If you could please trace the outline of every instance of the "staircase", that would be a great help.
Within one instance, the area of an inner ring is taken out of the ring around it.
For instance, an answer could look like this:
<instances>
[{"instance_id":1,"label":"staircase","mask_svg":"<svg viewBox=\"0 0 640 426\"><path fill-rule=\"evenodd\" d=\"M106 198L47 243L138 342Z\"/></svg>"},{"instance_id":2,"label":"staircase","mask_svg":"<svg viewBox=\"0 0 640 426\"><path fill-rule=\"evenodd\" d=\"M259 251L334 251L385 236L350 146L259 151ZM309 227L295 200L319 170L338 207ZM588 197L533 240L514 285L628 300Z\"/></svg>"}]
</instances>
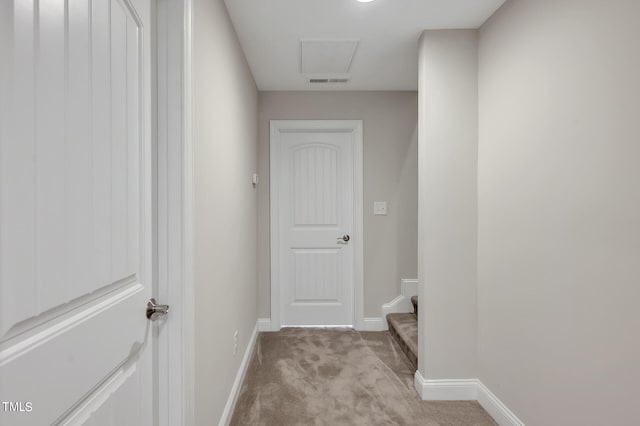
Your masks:
<instances>
[{"instance_id":1,"label":"staircase","mask_svg":"<svg viewBox=\"0 0 640 426\"><path fill-rule=\"evenodd\" d=\"M411 300L414 310L412 313L393 313L386 315L389 331L399 344L413 366L417 370L418 340L418 325L417 321L418 311L418 300L417 296L412 296Z\"/></svg>"}]
</instances>

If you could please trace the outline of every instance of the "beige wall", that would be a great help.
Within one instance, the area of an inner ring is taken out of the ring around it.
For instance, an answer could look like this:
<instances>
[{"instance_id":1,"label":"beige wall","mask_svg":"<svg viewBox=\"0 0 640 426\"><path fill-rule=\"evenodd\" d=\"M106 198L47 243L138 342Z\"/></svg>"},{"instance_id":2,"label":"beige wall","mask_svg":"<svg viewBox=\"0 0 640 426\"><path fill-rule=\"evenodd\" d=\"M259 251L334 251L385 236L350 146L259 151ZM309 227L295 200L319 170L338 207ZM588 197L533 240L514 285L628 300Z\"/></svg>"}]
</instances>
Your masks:
<instances>
[{"instance_id":1,"label":"beige wall","mask_svg":"<svg viewBox=\"0 0 640 426\"><path fill-rule=\"evenodd\" d=\"M419 142L419 220L418 270L420 306L419 372L426 379L464 379L476 377L476 189L478 112L477 107L477 30L437 30L424 32L420 41L419 72L420 133Z\"/></svg>"},{"instance_id":2,"label":"beige wall","mask_svg":"<svg viewBox=\"0 0 640 426\"><path fill-rule=\"evenodd\" d=\"M480 379L528 425L633 425L640 420L638 384L640 380L640 103L640 2L636 0L511 0L481 29L479 73L480 113L479 163L478 350Z\"/></svg>"},{"instance_id":3,"label":"beige wall","mask_svg":"<svg viewBox=\"0 0 640 426\"><path fill-rule=\"evenodd\" d=\"M401 278L416 278L417 219L417 94L413 92L261 92L259 98L259 236L258 257L259 297L258 312L260 317L270 317L269 197L269 119L362 119L364 123L364 209L365 317L381 317L381 304L388 302L399 294ZM388 216L373 216L373 201L388 201Z\"/></svg>"},{"instance_id":4,"label":"beige wall","mask_svg":"<svg viewBox=\"0 0 640 426\"><path fill-rule=\"evenodd\" d=\"M197 425L218 424L252 331L256 323L256 287L257 191L252 187L251 176L257 166L257 89L232 27L222 0L195 0L193 7L193 79L195 220L195 297L196 301L195 324L195 420ZM237 328L239 335L238 353L234 356L234 332Z\"/></svg>"}]
</instances>

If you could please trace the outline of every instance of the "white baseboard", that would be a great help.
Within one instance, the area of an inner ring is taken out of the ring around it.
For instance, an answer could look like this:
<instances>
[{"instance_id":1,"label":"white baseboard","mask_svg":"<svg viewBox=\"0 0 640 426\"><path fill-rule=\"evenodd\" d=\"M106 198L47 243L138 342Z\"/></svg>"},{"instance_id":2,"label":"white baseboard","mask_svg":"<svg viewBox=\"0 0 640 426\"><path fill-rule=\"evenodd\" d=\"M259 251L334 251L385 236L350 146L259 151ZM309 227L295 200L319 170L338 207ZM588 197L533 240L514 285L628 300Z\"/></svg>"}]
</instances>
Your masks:
<instances>
[{"instance_id":1,"label":"white baseboard","mask_svg":"<svg viewBox=\"0 0 640 426\"><path fill-rule=\"evenodd\" d=\"M409 299L413 296L418 296L418 283L419 283L418 279L401 279L401 294Z\"/></svg>"},{"instance_id":2,"label":"white baseboard","mask_svg":"<svg viewBox=\"0 0 640 426\"><path fill-rule=\"evenodd\" d=\"M364 318L362 323L362 327L357 329L361 331L381 331L387 329L386 325L386 321L383 320L383 318ZM264 332L277 331L279 330L274 330L270 318L259 318L257 322L257 328L259 332Z\"/></svg>"},{"instance_id":3,"label":"white baseboard","mask_svg":"<svg viewBox=\"0 0 640 426\"><path fill-rule=\"evenodd\" d=\"M261 332L278 331L272 329L271 318L258 318L257 323L258 331Z\"/></svg>"},{"instance_id":4,"label":"white baseboard","mask_svg":"<svg viewBox=\"0 0 640 426\"><path fill-rule=\"evenodd\" d=\"M382 317L383 321L381 330L387 330L388 326L386 322L386 314L392 313L413 312L413 306L411 302L411 297L418 294L418 279L401 279L401 294L389 302L382 305Z\"/></svg>"},{"instance_id":5,"label":"white baseboard","mask_svg":"<svg viewBox=\"0 0 640 426\"><path fill-rule=\"evenodd\" d=\"M448 400L477 400L477 379L432 380L424 379L419 370L415 372L414 381L416 389L423 400L437 401Z\"/></svg>"},{"instance_id":6,"label":"white baseboard","mask_svg":"<svg viewBox=\"0 0 640 426\"><path fill-rule=\"evenodd\" d=\"M228 426L231 420L235 406L249 365L258 334L258 327L260 320L258 320L254 328L250 338L234 381L230 394L219 422L219 426Z\"/></svg>"},{"instance_id":7,"label":"white baseboard","mask_svg":"<svg viewBox=\"0 0 640 426\"><path fill-rule=\"evenodd\" d=\"M524 423L499 400L483 383L478 380L478 395L477 400L480 404L493 418L499 425L503 425L524 426Z\"/></svg>"},{"instance_id":8,"label":"white baseboard","mask_svg":"<svg viewBox=\"0 0 640 426\"><path fill-rule=\"evenodd\" d=\"M386 329L383 318L364 318L363 323L362 331L381 331Z\"/></svg>"},{"instance_id":9,"label":"white baseboard","mask_svg":"<svg viewBox=\"0 0 640 426\"><path fill-rule=\"evenodd\" d=\"M500 426L524 426L524 423L518 419L516 415L512 412L478 379L429 380L425 379L418 370L414 377L414 384L416 389L423 400L437 401L452 400L477 400L480 405L487 411Z\"/></svg>"}]
</instances>

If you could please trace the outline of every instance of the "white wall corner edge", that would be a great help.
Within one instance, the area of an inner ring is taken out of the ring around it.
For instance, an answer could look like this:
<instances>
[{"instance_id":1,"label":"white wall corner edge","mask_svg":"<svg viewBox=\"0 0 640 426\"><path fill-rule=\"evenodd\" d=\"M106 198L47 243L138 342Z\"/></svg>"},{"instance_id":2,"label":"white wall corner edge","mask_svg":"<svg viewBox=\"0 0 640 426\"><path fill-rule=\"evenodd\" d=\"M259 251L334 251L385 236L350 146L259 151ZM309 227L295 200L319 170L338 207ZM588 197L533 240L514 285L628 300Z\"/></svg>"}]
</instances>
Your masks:
<instances>
[{"instance_id":1,"label":"white wall corner edge","mask_svg":"<svg viewBox=\"0 0 640 426\"><path fill-rule=\"evenodd\" d=\"M503 426L525 426L523 422L503 403L478 379L460 379L430 380L424 379L420 371L416 371L414 378L414 384L416 389L422 400L431 401L464 400L475 400L491 415L498 425Z\"/></svg>"},{"instance_id":2,"label":"white wall corner edge","mask_svg":"<svg viewBox=\"0 0 640 426\"><path fill-rule=\"evenodd\" d=\"M255 325L251 335L233 384L226 404L222 415L218 424L220 426L227 426L230 424L234 409L247 371L259 332L259 319Z\"/></svg>"}]
</instances>

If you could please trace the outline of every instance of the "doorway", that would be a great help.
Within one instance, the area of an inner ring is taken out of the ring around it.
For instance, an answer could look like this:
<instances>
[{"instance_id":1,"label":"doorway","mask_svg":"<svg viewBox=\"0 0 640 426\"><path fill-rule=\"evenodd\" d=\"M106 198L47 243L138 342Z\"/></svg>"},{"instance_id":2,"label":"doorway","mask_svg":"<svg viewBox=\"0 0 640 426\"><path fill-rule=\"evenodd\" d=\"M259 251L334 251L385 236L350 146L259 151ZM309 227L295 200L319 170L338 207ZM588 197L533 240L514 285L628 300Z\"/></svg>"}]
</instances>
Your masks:
<instances>
[{"instance_id":1,"label":"doorway","mask_svg":"<svg viewBox=\"0 0 640 426\"><path fill-rule=\"evenodd\" d=\"M272 120L270 145L271 183L270 189L271 211L271 294L272 329L276 330L283 326L361 326L363 311L363 186L362 171L363 155L362 120Z\"/></svg>"}]
</instances>

